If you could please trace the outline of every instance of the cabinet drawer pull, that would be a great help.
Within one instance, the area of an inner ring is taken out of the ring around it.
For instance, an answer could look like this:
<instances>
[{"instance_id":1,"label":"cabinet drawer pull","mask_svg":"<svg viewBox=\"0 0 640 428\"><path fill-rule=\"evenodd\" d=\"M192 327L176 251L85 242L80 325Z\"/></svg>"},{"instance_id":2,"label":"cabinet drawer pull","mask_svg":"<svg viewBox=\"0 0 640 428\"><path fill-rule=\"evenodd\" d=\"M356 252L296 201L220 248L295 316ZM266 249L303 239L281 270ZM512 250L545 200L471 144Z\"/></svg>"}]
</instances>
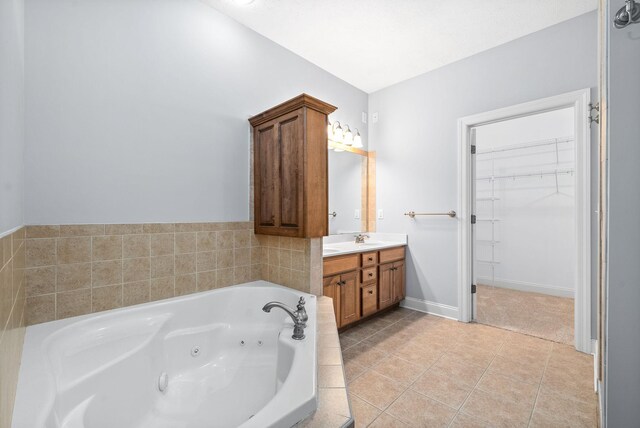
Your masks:
<instances>
[{"instance_id":1,"label":"cabinet drawer pull","mask_svg":"<svg viewBox=\"0 0 640 428\"><path fill-rule=\"evenodd\" d=\"M368 290L368 294L373 294L373 290Z\"/></svg>"}]
</instances>

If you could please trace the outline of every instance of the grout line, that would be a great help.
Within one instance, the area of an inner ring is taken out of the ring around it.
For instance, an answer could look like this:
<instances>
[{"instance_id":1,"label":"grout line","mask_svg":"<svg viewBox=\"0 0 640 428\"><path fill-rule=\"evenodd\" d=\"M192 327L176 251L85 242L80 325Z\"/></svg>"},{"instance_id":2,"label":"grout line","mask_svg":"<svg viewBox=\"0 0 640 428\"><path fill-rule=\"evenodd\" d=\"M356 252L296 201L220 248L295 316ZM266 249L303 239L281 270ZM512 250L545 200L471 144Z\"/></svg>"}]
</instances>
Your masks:
<instances>
[{"instance_id":1,"label":"grout line","mask_svg":"<svg viewBox=\"0 0 640 428\"><path fill-rule=\"evenodd\" d=\"M529 418L529 420L527 426L530 426L533 415L534 414L537 403L539 397L542 384L542 383L543 382L553 350L553 346L547 357L540 381L538 385L538 389L536 393L536 397L533 404Z\"/></svg>"}]
</instances>

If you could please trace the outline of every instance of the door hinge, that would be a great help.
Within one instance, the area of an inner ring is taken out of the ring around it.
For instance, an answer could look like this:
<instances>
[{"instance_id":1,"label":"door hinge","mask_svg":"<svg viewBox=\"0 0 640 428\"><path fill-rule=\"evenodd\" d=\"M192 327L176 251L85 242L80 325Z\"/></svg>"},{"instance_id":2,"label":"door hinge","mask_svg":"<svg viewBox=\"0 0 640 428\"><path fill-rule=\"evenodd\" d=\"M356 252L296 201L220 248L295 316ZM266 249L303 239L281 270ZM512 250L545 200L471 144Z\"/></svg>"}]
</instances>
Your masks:
<instances>
[{"instance_id":1,"label":"door hinge","mask_svg":"<svg viewBox=\"0 0 640 428\"><path fill-rule=\"evenodd\" d=\"M477 215L473 214L471 216L471 224L476 224L476 216Z\"/></svg>"},{"instance_id":2,"label":"door hinge","mask_svg":"<svg viewBox=\"0 0 640 428\"><path fill-rule=\"evenodd\" d=\"M471 293L474 294L478 291L477 290L476 284L471 284Z\"/></svg>"},{"instance_id":3,"label":"door hinge","mask_svg":"<svg viewBox=\"0 0 640 428\"><path fill-rule=\"evenodd\" d=\"M599 124L600 122L600 104L599 102L597 103L590 103L589 106L590 107L589 111L589 115L588 119L590 124L595 122Z\"/></svg>"},{"instance_id":4,"label":"door hinge","mask_svg":"<svg viewBox=\"0 0 640 428\"><path fill-rule=\"evenodd\" d=\"M471 150L471 154L476 154L476 145L472 145L470 146Z\"/></svg>"}]
</instances>

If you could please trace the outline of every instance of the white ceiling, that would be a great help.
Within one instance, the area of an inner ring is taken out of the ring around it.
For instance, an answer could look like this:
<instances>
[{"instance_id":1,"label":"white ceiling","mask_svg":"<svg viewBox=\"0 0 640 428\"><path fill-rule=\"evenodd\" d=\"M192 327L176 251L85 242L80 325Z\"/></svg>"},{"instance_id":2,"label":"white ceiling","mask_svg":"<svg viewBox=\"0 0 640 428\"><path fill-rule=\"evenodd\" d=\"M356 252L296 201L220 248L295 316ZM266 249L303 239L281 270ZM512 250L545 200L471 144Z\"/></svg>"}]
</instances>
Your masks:
<instances>
[{"instance_id":1,"label":"white ceiling","mask_svg":"<svg viewBox=\"0 0 640 428\"><path fill-rule=\"evenodd\" d=\"M597 0L255 0L247 5L240 5L241 0L202 0L218 10L338 77L369 93L545 28L597 8Z\"/></svg>"}]
</instances>

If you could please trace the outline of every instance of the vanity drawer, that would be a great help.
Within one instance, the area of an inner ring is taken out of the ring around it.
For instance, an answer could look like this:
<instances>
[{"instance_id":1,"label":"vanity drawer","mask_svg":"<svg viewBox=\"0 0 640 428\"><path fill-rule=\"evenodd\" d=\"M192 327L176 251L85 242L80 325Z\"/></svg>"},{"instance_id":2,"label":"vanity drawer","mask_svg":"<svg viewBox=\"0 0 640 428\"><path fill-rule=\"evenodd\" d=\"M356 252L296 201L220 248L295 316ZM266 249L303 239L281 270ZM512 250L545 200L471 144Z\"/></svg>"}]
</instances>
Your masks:
<instances>
[{"instance_id":1,"label":"vanity drawer","mask_svg":"<svg viewBox=\"0 0 640 428\"><path fill-rule=\"evenodd\" d=\"M370 285L364 286L362 288L362 295L361 299L362 305L362 316L366 316L376 312L377 310L377 287L375 283Z\"/></svg>"},{"instance_id":2,"label":"vanity drawer","mask_svg":"<svg viewBox=\"0 0 640 428\"><path fill-rule=\"evenodd\" d=\"M361 272L361 283L366 283L377 280L377 268L378 267L374 266L372 267L363 269Z\"/></svg>"},{"instance_id":3,"label":"vanity drawer","mask_svg":"<svg viewBox=\"0 0 640 428\"><path fill-rule=\"evenodd\" d=\"M405 258L405 247L398 247L382 250L380 250L380 263L384 263L392 261L401 260Z\"/></svg>"},{"instance_id":4,"label":"vanity drawer","mask_svg":"<svg viewBox=\"0 0 640 428\"><path fill-rule=\"evenodd\" d=\"M378 253L376 252L369 252L365 253L362 253L362 267L374 266L377 264L378 258Z\"/></svg>"},{"instance_id":5,"label":"vanity drawer","mask_svg":"<svg viewBox=\"0 0 640 428\"><path fill-rule=\"evenodd\" d=\"M358 268L358 254L348 254L350 255L340 256L324 259L323 264L323 276L328 276L337 273L345 272L355 270Z\"/></svg>"}]
</instances>

